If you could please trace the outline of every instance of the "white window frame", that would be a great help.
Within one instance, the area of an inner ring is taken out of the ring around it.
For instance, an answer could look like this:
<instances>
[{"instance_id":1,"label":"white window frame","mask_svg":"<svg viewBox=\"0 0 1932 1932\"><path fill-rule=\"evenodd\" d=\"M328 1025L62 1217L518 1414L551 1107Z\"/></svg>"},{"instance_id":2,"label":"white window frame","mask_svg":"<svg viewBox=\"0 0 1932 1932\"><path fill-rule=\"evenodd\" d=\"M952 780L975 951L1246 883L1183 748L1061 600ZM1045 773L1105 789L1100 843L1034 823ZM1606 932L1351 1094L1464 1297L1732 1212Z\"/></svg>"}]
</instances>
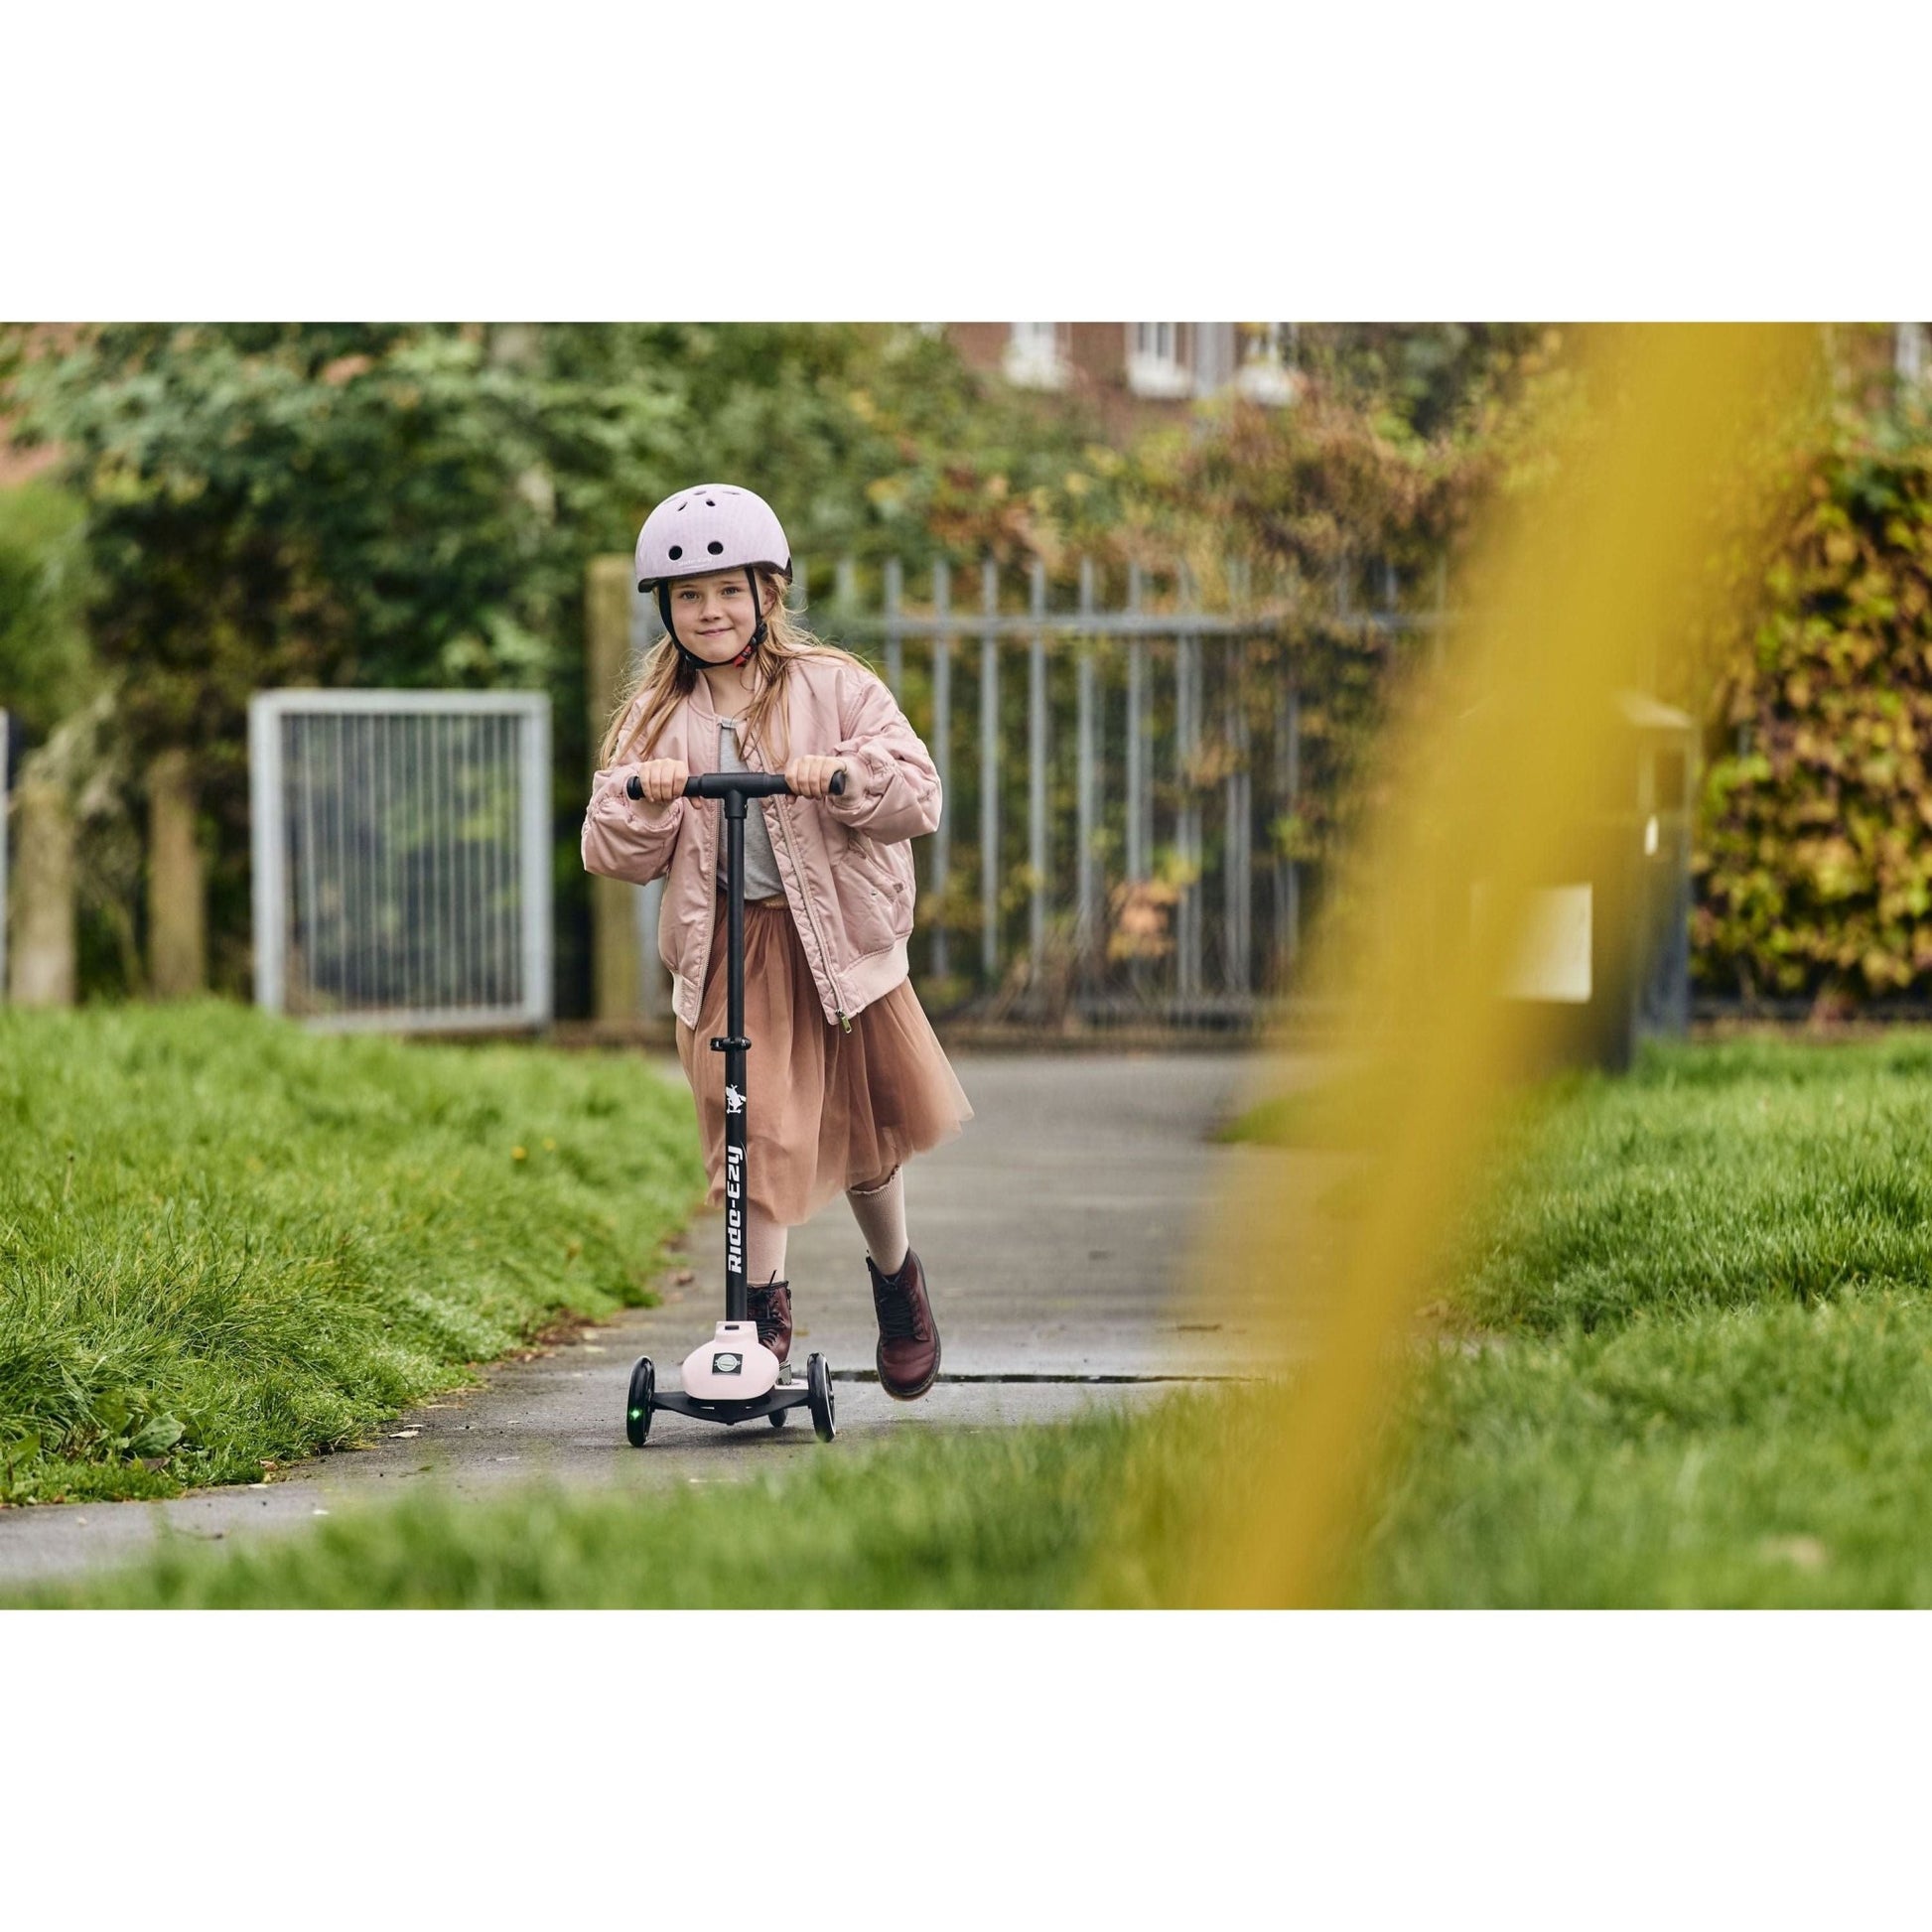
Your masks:
<instances>
[{"instance_id":1,"label":"white window frame","mask_svg":"<svg viewBox=\"0 0 1932 1932\"><path fill-rule=\"evenodd\" d=\"M1126 325L1126 373L1128 386L1135 395L1157 399L1171 399L1191 396L1195 388L1194 377L1179 355L1180 327L1178 323L1136 322Z\"/></svg>"},{"instance_id":2,"label":"white window frame","mask_svg":"<svg viewBox=\"0 0 1932 1932\"><path fill-rule=\"evenodd\" d=\"M1239 324L1240 355L1235 381L1237 389L1245 397L1274 407L1293 401L1297 382L1289 360L1293 343L1293 325L1276 322Z\"/></svg>"},{"instance_id":3,"label":"white window frame","mask_svg":"<svg viewBox=\"0 0 1932 1932\"><path fill-rule=\"evenodd\" d=\"M1061 335L1061 324L1050 322L1014 322L1009 325L1011 334L1003 358L1003 373L1009 382L1022 387L1054 390L1064 388L1069 370Z\"/></svg>"}]
</instances>

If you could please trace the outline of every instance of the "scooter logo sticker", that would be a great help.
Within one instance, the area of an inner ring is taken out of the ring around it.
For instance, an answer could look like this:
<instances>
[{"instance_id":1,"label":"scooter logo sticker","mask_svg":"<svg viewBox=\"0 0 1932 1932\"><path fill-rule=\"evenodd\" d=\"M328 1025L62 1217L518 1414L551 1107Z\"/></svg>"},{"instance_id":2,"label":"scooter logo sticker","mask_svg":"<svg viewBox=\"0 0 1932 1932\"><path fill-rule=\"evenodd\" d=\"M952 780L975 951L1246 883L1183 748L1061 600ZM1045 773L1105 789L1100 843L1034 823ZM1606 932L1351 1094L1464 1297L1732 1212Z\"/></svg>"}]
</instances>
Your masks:
<instances>
[{"instance_id":1,"label":"scooter logo sticker","mask_svg":"<svg viewBox=\"0 0 1932 1932\"><path fill-rule=\"evenodd\" d=\"M743 1093L734 1086L727 1085L725 1092L726 1110L728 1114L742 1113L745 1108L745 1099Z\"/></svg>"},{"instance_id":2,"label":"scooter logo sticker","mask_svg":"<svg viewBox=\"0 0 1932 1932\"><path fill-rule=\"evenodd\" d=\"M727 1263L729 1271L742 1274L744 1267L744 1216L741 1204L743 1189L743 1151L734 1145L727 1144L726 1188Z\"/></svg>"},{"instance_id":3,"label":"scooter logo sticker","mask_svg":"<svg viewBox=\"0 0 1932 1932\"><path fill-rule=\"evenodd\" d=\"M712 1359L712 1371L717 1374L739 1374L742 1369L742 1356L735 1353L715 1353Z\"/></svg>"}]
</instances>

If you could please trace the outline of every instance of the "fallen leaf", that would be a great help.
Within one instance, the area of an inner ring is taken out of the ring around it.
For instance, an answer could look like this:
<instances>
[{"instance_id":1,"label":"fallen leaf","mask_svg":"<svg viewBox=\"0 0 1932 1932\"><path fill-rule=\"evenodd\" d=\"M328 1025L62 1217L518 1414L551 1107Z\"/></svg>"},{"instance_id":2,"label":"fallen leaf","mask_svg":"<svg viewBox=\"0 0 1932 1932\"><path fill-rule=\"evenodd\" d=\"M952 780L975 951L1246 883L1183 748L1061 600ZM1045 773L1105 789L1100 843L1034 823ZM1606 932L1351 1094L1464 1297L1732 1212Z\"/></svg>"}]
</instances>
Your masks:
<instances>
[{"instance_id":1,"label":"fallen leaf","mask_svg":"<svg viewBox=\"0 0 1932 1932\"><path fill-rule=\"evenodd\" d=\"M1770 1561L1782 1561L1801 1571L1816 1572L1829 1562L1829 1552L1817 1538L1802 1535L1776 1539L1768 1539L1760 1545L1760 1555Z\"/></svg>"}]
</instances>

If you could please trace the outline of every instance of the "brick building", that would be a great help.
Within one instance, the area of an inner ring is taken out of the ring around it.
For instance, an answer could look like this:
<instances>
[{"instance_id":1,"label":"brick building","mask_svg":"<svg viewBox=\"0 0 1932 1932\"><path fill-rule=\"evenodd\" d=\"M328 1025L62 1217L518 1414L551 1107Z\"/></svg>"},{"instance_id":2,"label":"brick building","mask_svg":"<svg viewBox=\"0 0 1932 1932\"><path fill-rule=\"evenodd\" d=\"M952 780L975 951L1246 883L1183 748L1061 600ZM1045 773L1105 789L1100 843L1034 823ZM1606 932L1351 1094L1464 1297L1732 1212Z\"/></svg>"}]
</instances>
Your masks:
<instances>
[{"instance_id":1,"label":"brick building","mask_svg":"<svg viewBox=\"0 0 1932 1932\"><path fill-rule=\"evenodd\" d=\"M1293 325L1277 323L1146 322L975 323L938 325L968 364L1018 386L1071 395L1094 406L1115 435L1129 435L1180 416L1190 402L1231 388L1258 401L1278 405L1292 400L1297 382L1292 368Z\"/></svg>"}]
</instances>

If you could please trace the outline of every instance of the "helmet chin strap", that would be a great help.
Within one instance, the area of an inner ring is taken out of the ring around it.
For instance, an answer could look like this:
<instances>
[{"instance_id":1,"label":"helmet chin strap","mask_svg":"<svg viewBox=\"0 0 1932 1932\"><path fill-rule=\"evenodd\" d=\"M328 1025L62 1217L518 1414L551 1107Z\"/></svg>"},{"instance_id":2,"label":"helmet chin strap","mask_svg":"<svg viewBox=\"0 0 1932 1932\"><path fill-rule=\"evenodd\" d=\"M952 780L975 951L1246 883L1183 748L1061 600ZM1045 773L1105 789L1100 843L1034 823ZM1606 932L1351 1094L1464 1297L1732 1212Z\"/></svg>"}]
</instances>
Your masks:
<instances>
[{"instance_id":1,"label":"helmet chin strap","mask_svg":"<svg viewBox=\"0 0 1932 1932\"><path fill-rule=\"evenodd\" d=\"M681 662L697 670L716 667L687 648L677 634L672 617L670 587L668 581L660 581L656 587L659 612L666 630L678 652ZM734 667L742 668L749 663L769 634L765 617L760 613L751 638L744 650L731 661ZM756 610L759 596L757 580L753 568L747 565L745 575Z\"/></svg>"}]
</instances>

